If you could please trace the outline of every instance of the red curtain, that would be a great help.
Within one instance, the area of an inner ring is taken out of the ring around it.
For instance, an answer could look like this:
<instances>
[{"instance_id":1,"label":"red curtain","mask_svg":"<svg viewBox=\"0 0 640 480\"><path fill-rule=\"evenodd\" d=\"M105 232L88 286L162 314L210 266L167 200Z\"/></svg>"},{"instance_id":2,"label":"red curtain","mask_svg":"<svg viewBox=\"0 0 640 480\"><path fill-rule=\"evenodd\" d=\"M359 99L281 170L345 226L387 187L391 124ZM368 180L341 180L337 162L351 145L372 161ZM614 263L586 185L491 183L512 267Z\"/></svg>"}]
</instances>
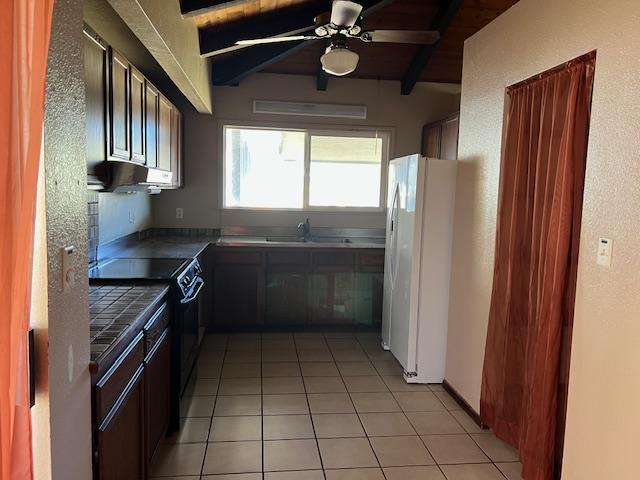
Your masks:
<instances>
[{"instance_id":1,"label":"red curtain","mask_svg":"<svg viewBox=\"0 0 640 480\"><path fill-rule=\"evenodd\" d=\"M502 439L518 449L523 466L523 479L528 480L548 480L554 478L558 428L563 426L562 385L566 385L564 364L568 360L573 310L591 96L595 58L593 53L508 89L508 107L501 172L493 288L483 370L481 401L481 419Z\"/></svg>"},{"instance_id":2,"label":"red curtain","mask_svg":"<svg viewBox=\"0 0 640 480\"><path fill-rule=\"evenodd\" d=\"M40 158L43 121L46 67L53 6L53 0L10 0L3 3L3 10L0 16L0 163L0 284L0 399L0 479L23 480L32 479L31 434L28 392L28 365L26 344L29 321L30 294L37 180Z\"/></svg>"}]
</instances>

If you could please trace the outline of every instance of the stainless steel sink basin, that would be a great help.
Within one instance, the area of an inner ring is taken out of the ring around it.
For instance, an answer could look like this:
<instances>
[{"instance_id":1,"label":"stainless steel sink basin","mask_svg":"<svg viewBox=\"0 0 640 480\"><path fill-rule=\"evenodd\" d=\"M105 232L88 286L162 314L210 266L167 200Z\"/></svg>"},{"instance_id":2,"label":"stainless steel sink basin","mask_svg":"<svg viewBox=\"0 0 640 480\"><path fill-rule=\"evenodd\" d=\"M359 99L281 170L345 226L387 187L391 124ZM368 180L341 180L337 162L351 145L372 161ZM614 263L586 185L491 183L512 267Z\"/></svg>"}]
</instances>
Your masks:
<instances>
[{"instance_id":1,"label":"stainless steel sink basin","mask_svg":"<svg viewBox=\"0 0 640 480\"><path fill-rule=\"evenodd\" d=\"M294 237L276 236L272 236L270 237L266 237L266 241L268 242L289 243L306 243L314 241L312 240L308 240L301 237Z\"/></svg>"}]
</instances>

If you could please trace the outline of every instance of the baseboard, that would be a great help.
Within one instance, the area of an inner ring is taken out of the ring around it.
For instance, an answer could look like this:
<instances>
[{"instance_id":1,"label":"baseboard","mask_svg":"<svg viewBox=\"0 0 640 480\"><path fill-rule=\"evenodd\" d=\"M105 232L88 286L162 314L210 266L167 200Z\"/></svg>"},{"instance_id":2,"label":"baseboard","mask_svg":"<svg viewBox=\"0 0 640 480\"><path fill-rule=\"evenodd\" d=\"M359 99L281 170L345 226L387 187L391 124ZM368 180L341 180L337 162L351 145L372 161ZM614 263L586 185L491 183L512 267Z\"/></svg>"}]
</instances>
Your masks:
<instances>
[{"instance_id":1,"label":"baseboard","mask_svg":"<svg viewBox=\"0 0 640 480\"><path fill-rule=\"evenodd\" d=\"M480 416L460 394L453 388L449 382L445 379L442 384L444 389L460 406L474 421L477 425L484 429L488 427L482 423Z\"/></svg>"}]
</instances>

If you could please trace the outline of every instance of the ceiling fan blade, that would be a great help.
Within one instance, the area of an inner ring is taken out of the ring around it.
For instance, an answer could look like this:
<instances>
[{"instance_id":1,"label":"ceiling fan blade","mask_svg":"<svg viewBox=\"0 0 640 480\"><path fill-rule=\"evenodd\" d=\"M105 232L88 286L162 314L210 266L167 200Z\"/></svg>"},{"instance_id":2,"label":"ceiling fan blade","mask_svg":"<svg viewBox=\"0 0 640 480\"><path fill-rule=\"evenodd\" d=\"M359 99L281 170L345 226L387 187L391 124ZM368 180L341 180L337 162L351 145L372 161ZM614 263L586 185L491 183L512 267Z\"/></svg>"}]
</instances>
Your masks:
<instances>
[{"instance_id":1,"label":"ceiling fan blade","mask_svg":"<svg viewBox=\"0 0 640 480\"><path fill-rule=\"evenodd\" d=\"M440 38L440 34L437 30L429 31L388 30L374 30L365 32L359 37L366 42L383 42L396 43L419 44L427 44L425 45L436 43Z\"/></svg>"},{"instance_id":2,"label":"ceiling fan blade","mask_svg":"<svg viewBox=\"0 0 640 480\"><path fill-rule=\"evenodd\" d=\"M314 40L320 38L316 36L295 35L295 36L269 37L268 38L256 39L241 40L235 43L236 45L243 46L248 46L264 44L278 43L282 42L295 41Z\"/></svg>"},{"instance_id":3,"label":"ceiling fan blade","mask_svg":"<svg viewBox=\"0 0 640 480\"><path fill-rule=\"evenodd\" d=\"M363 8L360 4L347 0L334 0L332 5L331 16L331 23L336 26L341 27L349 28L353 27L359 18Z\"/></svg>"}]
</instances>

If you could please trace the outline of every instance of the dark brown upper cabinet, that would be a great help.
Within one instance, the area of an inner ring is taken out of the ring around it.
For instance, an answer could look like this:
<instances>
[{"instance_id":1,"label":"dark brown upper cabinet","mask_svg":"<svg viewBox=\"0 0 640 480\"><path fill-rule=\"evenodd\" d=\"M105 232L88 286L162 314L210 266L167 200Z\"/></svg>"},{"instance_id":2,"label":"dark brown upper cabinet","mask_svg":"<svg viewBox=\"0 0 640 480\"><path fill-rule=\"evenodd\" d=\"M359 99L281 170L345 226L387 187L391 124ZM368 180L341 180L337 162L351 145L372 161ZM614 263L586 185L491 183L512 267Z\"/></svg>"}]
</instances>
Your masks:
<instances>
[{"instance_id":1,"label":"dark brown upper cabinet","mask_svg":"<svg viewBox=\"0 0 640 480\"><path fill-rule=\"evenodd\" d=\"M423 128L422 145L422 155L431 158L437 158L451 160L457 160L458 154L459 112L445 119L428 125Z\"/></svg>"},{"instance_id":2,"label":"dark brown upper cabinet","mask_svg":"<svg viewBox=\"0 0 640 480\"><path fill-rule=\"evenodd\" d=\"M106 91L107 79L108 47L96 34L88 29L84 30L84 53L86 120L85 128L86 136L86 149L88 184L99 188L104 185L105 176L106 142L105 120L106 116Z\"/></svg>"},{"instance_id":3,"label":"dark brown upper cabinet","mask_svg":"<svg viewBox=\"0 0 640 480\"><path fill-rule=\"evenodd\" d=\"M85 25L84 52L85 58L86 106L86 129L88 184L99 189L109 183L108 161L129 161L172 173L162 175L166 178L171 177L171 182L159 185L163 188L179 188L183 186L182 163L182 113L150 83L148 79L121 54L107 45L91 28Z\"/></svg>"},{"instance_id":4,"label":"dark brown upper cabinet","mask_svg":"<svg viewBox=\"0 0 640 480\"><path fill-rule=\"evenodd\" d=\"M131 70L128 60L110 47L109 64L109 92L108 126L107 131L109 135L108 146L108 160L131 160L131 110L130 106L131 96Z\"/></svg>"},{"instance_id":5,"label":"dark brown upper cabinet","mask_svg":"<svg viewBox=\"0 0 640 480\"><path fill-rule=\"evenodd\" d=\"M146 82L146 157L147 165L152 168L157 168L158 164L158 132L159 110L159 91L148 82Z\"/></svg>"},{"instance_id":6,"label":"dark brown upper cabinet","mask_svg":"<svg viewBox=\"0 0 640 480\"><path fill-rule=\"evenodd\" d=\"M182 114L175 107L172 109L171 140L171 161L172 181L171 188L181 188L183 185L183 168L182 155L183 143L182 134L183 130L182 123Z\"/></svg>"},{"instance_id":7,"label":"dark brown upper cabinet","mask_svg":"<svg viewBox=\"0 0 640 480\"><path fill-rule=\"evenodd\" d=\"M174 107L172 105L164 96L160 95L159 102L158 142L158 162L157 167L162 170L171 171L171 149L172 111Z\"/></svg>"},{"instance_id":8,"label":"dark brown upper cabinet","mask_svg":"<svg viewBox=\"0 0 640 480\"><path fill-rule=\"evenodd\" d=\"M146 133L146 102L145 98L146 84L144 76L136 69L131 66L131 160L137 163L145 164L146 160L145 156L146 148L145 131Z\"/></svg>"}]
</instances>

